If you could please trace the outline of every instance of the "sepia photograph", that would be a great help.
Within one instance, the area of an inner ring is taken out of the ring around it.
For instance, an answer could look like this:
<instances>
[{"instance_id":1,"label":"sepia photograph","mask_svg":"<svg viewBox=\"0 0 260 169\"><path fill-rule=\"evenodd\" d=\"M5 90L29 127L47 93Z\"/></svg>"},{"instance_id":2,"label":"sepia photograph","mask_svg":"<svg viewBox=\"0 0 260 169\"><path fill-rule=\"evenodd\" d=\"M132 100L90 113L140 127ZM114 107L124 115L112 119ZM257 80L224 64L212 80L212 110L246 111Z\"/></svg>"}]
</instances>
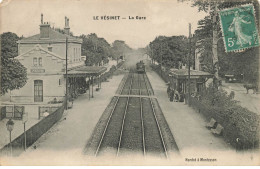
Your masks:
<instances>
[{"instance_id":1,"label":"sepia photograph","mask_svg":"<svg viewBox=\"0 0 260 169\"><path fill-rule=\"evenodd\" d=\"M0 5L0 54L1 58L0 83L1 88L0 103L0 166L260 166L260 151L259 146L260 132L259 49L259 39L260 1L256 0L82 0L1 0Z\"/></svg>"}]
</instances>

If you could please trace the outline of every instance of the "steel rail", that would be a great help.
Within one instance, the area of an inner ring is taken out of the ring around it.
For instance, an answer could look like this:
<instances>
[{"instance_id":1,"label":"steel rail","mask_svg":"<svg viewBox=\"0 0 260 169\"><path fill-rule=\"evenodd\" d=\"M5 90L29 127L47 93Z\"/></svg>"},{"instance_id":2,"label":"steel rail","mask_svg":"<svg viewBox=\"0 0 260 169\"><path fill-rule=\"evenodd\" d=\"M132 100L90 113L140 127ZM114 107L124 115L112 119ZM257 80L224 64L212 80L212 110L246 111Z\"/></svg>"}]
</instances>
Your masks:
<instances>
[{"instance_id":1,"label":"steel rail","mask_svg":"<svg viewBox=\"0 0 260 169\"><path fill-rule=\"evenodd\" d=\"M116 103L115 104L112 110L108 120L106 124L105 128L102 134L102 136L100 140L99 144L95 153L95 156L97 156L100 149L100 147L103 141L104 136L107 130L107 128L110 122L110 120L114 112L120 97L117 97ZM127 81L129 74L128 74L126 79L123 85L119 94L122 94L122 92Z\"/></svg>"},{"instance_id":2,"label":"steel rail","mask_svg":"<svg viewBox=\"0 0 260 169\"><path fill-rule=\"evenodd\" d=\"M168 155L166 147L164 141L160 127L160 126L157 119L155 112L154 106L151 98L149 98L152 108L153 114L155 118L157 125L160 135L160 136L163 146L166 158L168 158ZM145 78L145 84L147 89L147 85L145 77L144 80ZM150 94L148 91L148 96L150 96Z\"/></svg>"},{"instance_id":3,"label":"steel rail","mask_svg":"<svg viewBox=\"0 0 260 169\"><path fill-rule=\"evenodd\" d=\"M143 149L144 157L146 155L145 142L144 126L143 115L143 111L142 98L140 97L140 112L141 118L142 132L143 147ZM140 93L139 94L141 95L142 94L141 89L141 85L140 76L138 73L138 77L139 87Z\"/></svg>"},{"instance_id":4,"label":"steel rail","mask_svg":"<svg viewBox=\"0 0 260 169\"><path fill-rule=\"evenodd\" d=\"M151 88L151 90L149 87L149 90L147 85L146 87L148 92L148 96L151 95L150 93L152 92L152 95L154 95L154 91L150 82L151 81L148 81L149 85ZM146 73L143 75L145 76L144 78L147 82L148 77Z\"/></svg>"},{"instance_id":5,"label":"steel rail","mask_svg":"<svg viewBox=\"0 0 260 169\"><path fill-rule=\"evenodd\" d=\"M129 102L129 98L130 98L128 95L127 100L127 102L125 107L123 120L121 130L119 141L117 152L117 157L119 154L120 149L122 138L122 137L124 126L125 119L128 107ZM133 73L131 77L131 80L129 90L129 95L131 94L133 79Z\"/></svg>"}]
</instances>

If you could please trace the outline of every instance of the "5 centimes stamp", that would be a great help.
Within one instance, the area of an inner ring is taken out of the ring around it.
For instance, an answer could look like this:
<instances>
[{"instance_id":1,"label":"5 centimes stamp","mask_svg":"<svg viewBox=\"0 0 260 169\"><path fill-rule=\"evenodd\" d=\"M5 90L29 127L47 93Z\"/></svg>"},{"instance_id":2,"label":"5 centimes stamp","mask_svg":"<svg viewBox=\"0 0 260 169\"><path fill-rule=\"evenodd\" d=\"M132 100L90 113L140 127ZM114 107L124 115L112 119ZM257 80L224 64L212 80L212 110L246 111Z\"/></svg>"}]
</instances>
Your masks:
<instances>
[{"instance_id":1,"label":"5 centimes stamp","mask_svg":"<svg viewBox=\"0 0 260 169\"><path fill-rule=\"evenodd\" d=\"M256 25L254 11L254 6L251 4L247 4L249 5L245 5L238 7L223 10L219 12L220 20L222 28L222 31L224 38L223 38L225 46L226 52L236 51L240 51L245 49L248 48L259 46L259 42L258 31Z\"/></svg>"}]
</instances>

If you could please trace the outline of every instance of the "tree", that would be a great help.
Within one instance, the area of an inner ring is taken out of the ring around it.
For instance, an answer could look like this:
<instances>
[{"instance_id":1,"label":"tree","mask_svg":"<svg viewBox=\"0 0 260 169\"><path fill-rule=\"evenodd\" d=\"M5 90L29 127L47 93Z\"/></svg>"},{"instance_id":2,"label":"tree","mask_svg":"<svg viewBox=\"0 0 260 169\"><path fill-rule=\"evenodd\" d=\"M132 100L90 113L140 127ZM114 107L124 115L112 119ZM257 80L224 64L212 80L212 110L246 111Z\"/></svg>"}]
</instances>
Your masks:
<instances>
[{"instance_id":1,"label":"tree","mask_svg":"<svg viewBox=\"0 0 260 169\"><path fill-rule=\"evenodd\" d=\"M132 50L124 41L120 40L115 40L112 44L113 55L114 59L118 59L121 55L122 56L126 53L130 52Z\"/></svg>"},{"instance_id":2,"label":"tree","mask_svg":"<svg viewBox=\"0 0 260 169\"><path fill-rule=\"evenodd\" d=\"M17 44L16 42L19 38L16 34L9 32L1 34L1 85L1 95L3 95L9 91L10 90L18 89L22 87L26 84L27 78L27 74L26 69L18 60L14 59L17 56L18 52L17 48Z\"/></svg>"},{"instance_id":3,"label":"tree","mask_svg":"<svg viewBox=\"0 0 260 169\"><path fill-rule=\"evenodd\" d=\"M65 34L65 33L64 29L59 28L55 28L54 30L60 33ZM75 36L72 34L74 33L70 31L69 34L71 36Z\"/></svg>"},{"instance_id":4,"label":"tree","mask_svg":"<svg viewBox=\"0 0 260 169\"><path fill-rule=\"evenodd\" d=\"M100 38L94 33L92 33L88 35L82 35L79 37L83 39L82 48L82 54L86 56L86 65L90 66L97 65L101 65L103 61L103 63L107 63L108 61L108 57L112 57L112 50L110 45L104 38Z\"/></svg>"},{"instance_id":5,"label":"tree","mask_svg":"<svg viewBox=\"0 0 260 169\"><path fill-rule=\"evenodd\" d=\"M162 63L162 66L164 66L168 68L179 68L180 64L180 62L184 64L188 63L187 62L188 48L188 38L184 36L173 36L169 37L163 36L159 36L152 41L149 46L150 46L151 53L153 53L153 59L159 63L163 62Z\"/></svg>"},{"instance_id":6,"label":"tree","mask_svg":"<svg viewBox=\"0 0 260 169\"><path fill-rule=\"evenodd\" d=\"M17 43L16 43L19 39L19 38L16 34L11 32L9 32L1 34L1 57L5 58L7 59L16 57L18 54L18 50Z\"/></svg>"}]
</instances>

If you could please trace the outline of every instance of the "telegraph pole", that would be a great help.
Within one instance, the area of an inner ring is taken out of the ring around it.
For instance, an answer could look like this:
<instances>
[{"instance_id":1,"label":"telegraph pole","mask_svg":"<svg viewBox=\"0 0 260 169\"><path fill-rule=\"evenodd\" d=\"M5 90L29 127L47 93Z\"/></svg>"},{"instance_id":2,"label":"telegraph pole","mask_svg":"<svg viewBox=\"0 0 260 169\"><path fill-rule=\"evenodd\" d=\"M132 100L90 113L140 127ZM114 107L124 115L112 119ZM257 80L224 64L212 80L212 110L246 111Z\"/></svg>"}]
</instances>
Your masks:
<instances>
[{"instance_id":1,"label":"telegraph pole","mask_svg":"<svg viewBox=\"0 0 260 169\"><path fill-rule=\"evenodd\" d=\"M68 108L68 75L67 71L68 61L68 55L67 57L68 53L68 39L66 36L66 71L65 69L66 73L66 94L65 95L66 99L65 97L66 105L66 111Z\"/></svg>"},{"instance_id":2,"label":"telegraph pole","mask_svg":"<svg viewBox=\"0 0 260 169\"><path fill-rule=\"evenodd\" d=\"M153 45L151 43L149 46L151 53L151 63L154 64L153 53Z\"/></svg>"},{"instance_id":3,"label":"telegraph pole","mask_svg":"<svg viewBox=\"0 0 260 169\"><path fill-rule=\"evenodd\" d=\"M190 82L191 84L190 79L190 60L191 56L190 58L191 54L191 23L189 23L189 47L188 62L188 105L190 105L190 99L191 93L191 89Z\"/></svg>"},{"instance_id":4,"label":"telegraph pole","mask_svg":"<svg viewBox=\"0 0 260 169\"><path fill-rule=\"evenodd\" d=\"M162 43L164 42L161 42L160 47L160 67L161 77L162 75Z\"/></svg>"}]
</instances>

